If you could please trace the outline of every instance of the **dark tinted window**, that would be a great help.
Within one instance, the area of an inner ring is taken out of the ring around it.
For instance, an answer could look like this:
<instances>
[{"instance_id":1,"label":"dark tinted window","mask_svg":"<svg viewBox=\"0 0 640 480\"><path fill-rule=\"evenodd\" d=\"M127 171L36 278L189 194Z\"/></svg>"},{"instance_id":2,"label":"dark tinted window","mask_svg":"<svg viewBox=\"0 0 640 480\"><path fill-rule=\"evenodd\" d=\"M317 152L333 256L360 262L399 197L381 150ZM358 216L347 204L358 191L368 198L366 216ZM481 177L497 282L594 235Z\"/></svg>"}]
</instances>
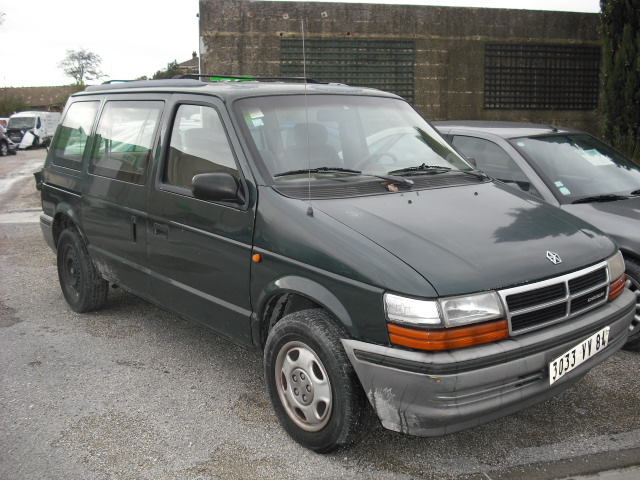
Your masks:
<instances>
[{"instance_id":1,"label":"dark tinted window","mask_svg":"<svg viewBox=\"0 0 640 480\"><path fill-rule=\"evenodd\" d=\"M93 174L135 183L144 183L151 154L152 145L156 130L163 106L163 102L157 101L114 101L106 103L101 115L97 128L92 148L90 170Z\"/></svg>"},{"instance_id":2,"label":"dark tinted window","mask_svg":"<svg viewBox=\"0 0 640 480\"><path fill-rule=\"evenodd\" d=\"M163 179L164 183L190 189L193 177L198 174L223 172L239 178L234 156L225 131L218 113L214 108L208 106L194 105L181 105L177 111L172 131L169 151L164 171Z\"/></svg>"},{"instance_id":3,"label":"dark tinted window","mask_svg":"<svg viewBox=\"0 0 640 480\"><path fill-rule=\"evenodd\" d=\"M52 144L52 158L53 164L79 170L82 168L82 159L87 144L87 140L99 106L99 102L94 101L90 102L78 102L71 104L63 121L57 131Z\"/></svg>"}]
</instances>

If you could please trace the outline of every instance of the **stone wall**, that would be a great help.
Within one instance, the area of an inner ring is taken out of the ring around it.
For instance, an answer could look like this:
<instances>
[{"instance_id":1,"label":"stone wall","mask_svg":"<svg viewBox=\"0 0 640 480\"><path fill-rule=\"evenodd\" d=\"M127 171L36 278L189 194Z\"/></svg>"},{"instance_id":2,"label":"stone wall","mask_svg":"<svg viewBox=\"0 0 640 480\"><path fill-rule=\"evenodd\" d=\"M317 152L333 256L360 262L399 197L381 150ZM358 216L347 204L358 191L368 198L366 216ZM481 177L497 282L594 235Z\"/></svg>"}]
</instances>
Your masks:
<instances>
[{"instance_id":1,"label":"stone wall","mask_svg":"<svg viewBox=\"0 0 640 480\"><path fill-rule=\"evenodd\" d=\"M200 0L200 36L203 73L276 76L280 74L280 38L300 38L303 19L306 38L340 39L347 38L402 40L409 39L415 41L415 59L414 106L430 120L460 119L493 119L544 122L568 125L595 133L600 132L600 120L595 110L488 110L483 107L484 81L484 44L489 42L601 46L598 14L497 9L368 4L287 2L265 2L242 0Z\"/></svg>"}]
</instances>

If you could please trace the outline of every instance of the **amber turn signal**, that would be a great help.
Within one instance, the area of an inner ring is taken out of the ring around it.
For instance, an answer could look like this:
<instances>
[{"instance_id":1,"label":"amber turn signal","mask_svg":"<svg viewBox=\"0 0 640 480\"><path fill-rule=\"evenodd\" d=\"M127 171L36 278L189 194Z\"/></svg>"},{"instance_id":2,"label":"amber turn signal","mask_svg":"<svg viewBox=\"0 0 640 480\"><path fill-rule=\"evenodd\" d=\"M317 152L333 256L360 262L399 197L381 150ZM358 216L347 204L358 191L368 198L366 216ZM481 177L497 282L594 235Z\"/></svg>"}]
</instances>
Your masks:
<instances>
[{"instance_id":1,"label":"amber turn signal","mask_svg":"<svg viewBox=\"0 0 640 480\"><path fill-rule=\"evenodd\" d=\"M488 343L507 338L509 334L507 319L468 326L435 330L421 330L403 327L393 324L388 324L388 330L391 343L393 344L421 350L436 351L448 350L473 346Z\"/></svg>"},{"instance_id":2,"label":"amber turn signal","mask_svg":"<svg viewBox=\"0 0 640 480\"><path fill-rule=\"evenodd\" d=\"M612 301L620 295L624 289L626 281L626 275L623 274L620 278L610 283L610 287L608 301Z\"/></svg>"},{"instance_id":3,"label":"amber turn signal","mask_svg":"<svg viewBox=\"0 0 640 480\"><path fill-rule=\"evenodd\" d=\"M252 257L253 262L255 263L259 263L262 259L261 255L259 254L253 254Z\"/></svg>"}]
</instances>

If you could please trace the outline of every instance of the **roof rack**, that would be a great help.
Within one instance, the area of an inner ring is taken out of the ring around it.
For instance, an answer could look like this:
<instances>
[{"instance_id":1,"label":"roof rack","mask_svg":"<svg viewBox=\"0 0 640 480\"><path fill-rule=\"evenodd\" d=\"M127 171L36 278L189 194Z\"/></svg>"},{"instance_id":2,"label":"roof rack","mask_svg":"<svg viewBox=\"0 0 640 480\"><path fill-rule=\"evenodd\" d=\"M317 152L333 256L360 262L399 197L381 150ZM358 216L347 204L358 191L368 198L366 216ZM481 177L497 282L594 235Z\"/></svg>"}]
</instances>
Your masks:
<instances>
[{"instance_id":1,"label":"roof rack","mask_svg":"<svg viewBox=\"0 0 640 480\"><path fill-rule=\"evenodd\" d=\"M113 79L109 80L108 80L102 83L102 85L105 85L117 83L123 83L137 81L135 80L130 80L132 79L127 80Z\"/></svg>"},{"instance_id":2,"label":"roof rack","mask_svg":"<svg viewBox=\"0 0 640 480\"><path fill-rule=\"evenodd\" d=\"M231 82L254 81L294 81L318 84L323 83L313 79L302 77L280 77L274 76L264 77L245 75L229 75L207 74L181 74L172 78L177 79L195 79L213 82L222 82L226 81Z\"/></svg>"}]
</instances>

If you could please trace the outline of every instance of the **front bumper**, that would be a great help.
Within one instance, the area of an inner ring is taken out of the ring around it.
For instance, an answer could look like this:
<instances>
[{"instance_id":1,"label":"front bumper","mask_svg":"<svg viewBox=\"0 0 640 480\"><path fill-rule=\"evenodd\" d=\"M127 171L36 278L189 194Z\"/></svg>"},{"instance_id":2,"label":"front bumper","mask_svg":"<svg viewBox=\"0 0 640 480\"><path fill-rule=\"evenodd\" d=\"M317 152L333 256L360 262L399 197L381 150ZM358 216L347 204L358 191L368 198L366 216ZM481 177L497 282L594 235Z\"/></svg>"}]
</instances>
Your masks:
<instances>
[{"instance_id":1,"label":"front bumper","mask_svg":"<svg viewBox=\"0 0 640 480\"><path fill-rule=\"evenodd\" d=\"M550 398L565 390L582 378L588 371L618 351L626 341L629 327L635 312L635 296L626 289L616 300L571 320L536 331L489 344L444 352L422 352L405 350L346 339L342 342L367 395L383 426L388 429L418 436L437 436L463 430L510 414ZM609 343L606 348L550 386L548 370L549 362L605 326L610 326Z\"/></svg>"}]
</instances>

